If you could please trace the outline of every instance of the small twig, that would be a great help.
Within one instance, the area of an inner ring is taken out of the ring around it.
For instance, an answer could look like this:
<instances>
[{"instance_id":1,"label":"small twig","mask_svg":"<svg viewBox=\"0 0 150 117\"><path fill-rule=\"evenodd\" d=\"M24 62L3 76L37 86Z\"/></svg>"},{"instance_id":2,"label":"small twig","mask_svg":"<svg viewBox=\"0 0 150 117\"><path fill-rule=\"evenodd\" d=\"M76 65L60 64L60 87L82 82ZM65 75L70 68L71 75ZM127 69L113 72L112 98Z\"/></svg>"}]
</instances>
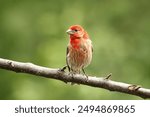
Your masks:
<instances>
[{"instance_id":1,"label":"small twig","mask_svg":"<svg viewBox=\"0 0 150 117\"><path fill-rule=\"evenodd\" d=\"M109 74L104 78L108 80L112 75L112 73Z\"/></svg>"}]
</instances>

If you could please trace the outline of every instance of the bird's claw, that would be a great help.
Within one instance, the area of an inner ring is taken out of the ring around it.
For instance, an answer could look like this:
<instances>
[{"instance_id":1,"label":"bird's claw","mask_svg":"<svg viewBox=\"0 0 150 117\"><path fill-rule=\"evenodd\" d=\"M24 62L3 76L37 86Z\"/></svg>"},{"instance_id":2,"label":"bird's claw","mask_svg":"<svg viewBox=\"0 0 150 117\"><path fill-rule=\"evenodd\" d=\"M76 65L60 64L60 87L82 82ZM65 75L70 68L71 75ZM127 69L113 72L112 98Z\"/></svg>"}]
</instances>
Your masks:
<instances>
[{"instance_id":1,"label":"bird's claw","mask_svg":"<svg viewBox=\"0 0 150 117\"><path fill-rule=\"evenodd\" d=\"M68 75L71 75L71 78L74 79L74 73L70 71ZM74 85L76 83L72 82L71 81L71 85Z\"/></svg>"},{"instance_id":2,"label":"bird's claw","mask_svg":"<svg viewBox=\"0 0 150 117\"><path fill-rule=\"evenodd\" d=\"M86 82L88 82L88 76L85 72L83 68L82 67L83 75L85 75L86 79Z\"/></svg>"},{"instance_id":3,"label":"bird's claw","mask_svg":"<svg viewBox=\"0 0 150 117\"><path fill-rule=\"evenodd\" d=\"M64 72L66 71L64 70L68 67L67 66L63 66L65 67L59 69L59 71Z\"/></svg>"},{"instance_id":4,"label":"bird's claw","mask_svg":"<svg viewBox=\"0 0 150 117\"><path fill-rule=\"evenodd\" d=\"M85 81L88 82L89 78L88 80L88 75L84 74L86 78Z\"/></svg>"}]
</instances>

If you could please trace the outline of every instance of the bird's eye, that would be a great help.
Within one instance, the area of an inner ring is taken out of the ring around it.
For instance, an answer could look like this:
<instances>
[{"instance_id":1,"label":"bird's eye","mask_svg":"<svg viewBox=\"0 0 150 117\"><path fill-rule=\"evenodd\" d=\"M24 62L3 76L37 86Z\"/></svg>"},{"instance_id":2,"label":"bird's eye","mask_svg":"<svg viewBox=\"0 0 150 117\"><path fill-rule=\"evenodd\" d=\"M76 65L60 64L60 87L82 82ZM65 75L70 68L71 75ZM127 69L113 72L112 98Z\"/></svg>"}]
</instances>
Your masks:
<instances>
[{"instance_id":1,"label":"bird's eye","mask_svg":"<svg viewBox=\"0 0 150 117\"><path fill-rule=\"evenodd\" d=\"M79 30L76 29L73 31L77 32Z\"/></svg>"}]
</instances>

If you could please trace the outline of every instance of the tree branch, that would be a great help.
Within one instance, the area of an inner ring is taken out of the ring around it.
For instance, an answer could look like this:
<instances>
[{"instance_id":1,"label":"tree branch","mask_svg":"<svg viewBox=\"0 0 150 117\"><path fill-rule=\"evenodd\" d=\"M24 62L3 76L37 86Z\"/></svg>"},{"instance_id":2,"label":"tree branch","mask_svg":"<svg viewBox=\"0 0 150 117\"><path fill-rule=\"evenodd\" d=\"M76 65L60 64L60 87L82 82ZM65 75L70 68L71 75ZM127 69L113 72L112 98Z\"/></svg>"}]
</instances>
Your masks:
<instances>
[{"instance_id":1,"label":"tree branch","mask_svg":"<svg viewBox=\"0 0 150 117\"><path fill-rule=\"evenodd\" d=\"M0 68L8 70L22 73L26 73L39 76L42 76L46 78L54 79L62 81L67 83L68 82L72 82L81 84L90 86L95 87L103 88L111 91L115 91L125 93L134 95L139 96L143 98L150 98L150 89L142 88L137 88L137 90L132 90L129 88L131 85L132 84L121 83L123 82L118 82L107 79L103 77L95 77L89 76L88 79L84 76L79 74L75 75L74 75L73 79L71 75L68 75L68 73L61 71L58 69L54 69L38 66L31 63L26 63L18 62L10 60L0 58Z\"/></svg>"}]
</instances>

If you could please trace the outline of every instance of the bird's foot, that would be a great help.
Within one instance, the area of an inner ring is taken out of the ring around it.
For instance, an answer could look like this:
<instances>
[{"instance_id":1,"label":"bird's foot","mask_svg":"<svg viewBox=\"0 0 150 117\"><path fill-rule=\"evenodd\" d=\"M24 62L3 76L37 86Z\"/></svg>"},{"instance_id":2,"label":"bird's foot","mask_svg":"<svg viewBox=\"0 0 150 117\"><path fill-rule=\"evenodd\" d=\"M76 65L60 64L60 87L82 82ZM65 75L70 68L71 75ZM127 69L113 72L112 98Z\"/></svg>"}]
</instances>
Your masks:
<instances>
[{"instance_id":1,"label":"bird's foot","mask_svg":"<svg viewBox=\"0 0 150 117\"><path fill-rule=\"evenodd\" d=\"M72 80L76 79L75 78L75 75L76 73L70 71L68 75L71 75ZM71 82L71 85L75 85L75 84L79 85L81 84L77 83Z\"/></svg>"},{"instance_id":2,"label":"bird's foot","mask_svg":"<svg viewBox=\"0 0 150 117\"><path fill-rule=\"evenodd\" d=\"M66 66L62 67L64 68L59 68L58 71L59 74L61 75L65 72ZM69 82L66 81L62 81L67 84Z\"/></svg>"},{"instance_id":3,"label":"bird's foot","mask_svg":"<svg viewBox=\"0 0 150 117\"><path fill-rule=\"evenodd\" d=\"M67 65L65 66L64 67L59 69L59 71L64 72L65 72L65 70L67 67Z\"/></svg>"},{"instance_id":4,"label":"bird's foot","mask_svg":"<svg viewBox=\"0 0 150 117\"><path fill-rule=\"evenodd\" d=\"M74 75L76 74L70 71L68 75L71 75L71 78L74 79ZM77 83L71 82L71 85L73 85Z\"/></svg>"},{"instance_id":5,"label":"bird's foot","mask_svg":"<svg viewBox=\"0 0 150 117\"><path fill-rule=\"evenodd\" d=\"M84 74L86 78L86 82L88 82L89 78L88 80L88 75L86 74Z\"/></svg>"},{"instance_id":6,"label":"bird's foot","mask_svg":"<svg viewBox=\"0 0 150 117\"><path fill-rule=\"evenodd\" d=\"M74 78L75 73L74 73L70 71L68 74L69 75L73 78L72 79Z\"/></svg>"},{"instance_id":7,"label":"bird's foot","mask_svg":"<svg viewBox=\"0 0 150 117\"><path fill-rule=\"evenodd\" d=\"M83 74L86 78L86 82L88 82L88 76L85 72L83 68L82 67Z\"/></svg>"},{"instance_id":8,"label":"bird's foot","mask_svg":"<svg viewBox=\"0 0 150 117\"><path fill-rule=\"evenodd\" d=\"M140 88L142 87L138 85L131 85L127 88L131 91L135 91L139 89Z\"/></svg>"}]
</instances>

